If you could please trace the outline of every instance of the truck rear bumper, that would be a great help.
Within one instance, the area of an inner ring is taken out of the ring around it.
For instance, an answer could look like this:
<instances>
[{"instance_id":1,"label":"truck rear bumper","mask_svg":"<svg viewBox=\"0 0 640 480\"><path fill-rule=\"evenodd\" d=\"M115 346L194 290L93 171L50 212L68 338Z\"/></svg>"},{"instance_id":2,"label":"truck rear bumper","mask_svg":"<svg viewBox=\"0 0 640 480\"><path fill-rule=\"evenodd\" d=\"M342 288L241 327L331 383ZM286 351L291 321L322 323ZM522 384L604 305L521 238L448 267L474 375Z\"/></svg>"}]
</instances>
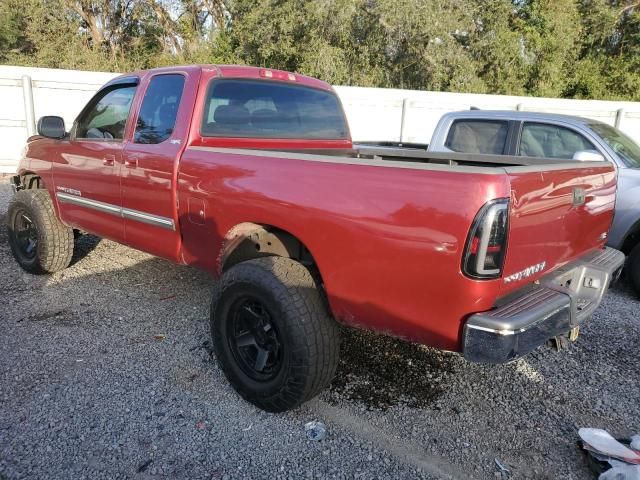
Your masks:
<instances>
[{"instance_id":1,"label":"truck rear bumper","mask_svg":"<svg viewBox=\"0 0 640 480\"><path fill-rule=\"evenodd\" d=\"M544 277L534 284L491 311L471 315L463 329L463 355L468 361L487 363L504 363L521 357L556 336L567 334L590 316L600 303L611 281L617 277L625 261L624 254L614 249L607 247L584 256Z\"/></svg>"}]
</instances>

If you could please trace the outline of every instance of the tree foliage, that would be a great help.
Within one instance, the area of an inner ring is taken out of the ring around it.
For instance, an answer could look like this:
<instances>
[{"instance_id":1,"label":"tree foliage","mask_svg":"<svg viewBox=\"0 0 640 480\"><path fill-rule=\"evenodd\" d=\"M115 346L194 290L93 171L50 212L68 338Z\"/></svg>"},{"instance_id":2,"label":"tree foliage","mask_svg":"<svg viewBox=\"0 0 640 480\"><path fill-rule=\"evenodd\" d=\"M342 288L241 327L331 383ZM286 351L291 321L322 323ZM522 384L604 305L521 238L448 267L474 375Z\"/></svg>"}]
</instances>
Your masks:
<instances>
[{"instance_id":1,"label":"tree foliage","mask_svg":"<svg viewBox=\"0 0 640 480\"><path fill-rule=\"evenodd\" d=\"M4 0L0 5L0 63L78 69L123 71L179 63L244 63L301 72L338 84L420 89L589 98L640 99L640 1L636 0Z\"/></svg>"}]
</instances>

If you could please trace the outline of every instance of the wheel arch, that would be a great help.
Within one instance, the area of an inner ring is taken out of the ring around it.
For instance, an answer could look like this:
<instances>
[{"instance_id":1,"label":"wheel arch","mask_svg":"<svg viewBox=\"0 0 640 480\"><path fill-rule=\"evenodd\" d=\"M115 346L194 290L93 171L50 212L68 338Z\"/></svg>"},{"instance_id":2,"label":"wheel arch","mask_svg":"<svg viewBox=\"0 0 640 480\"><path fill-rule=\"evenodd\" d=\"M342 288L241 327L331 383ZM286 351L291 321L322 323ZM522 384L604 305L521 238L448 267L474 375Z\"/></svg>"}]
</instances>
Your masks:
<instances>
[{"instance_id":1,"label":"wheel arch","mask_svg":"<svg viewBox=\"0 0 640 480\"><path fill-rule=\"evenodd\" d=\"M12 177L12 182L17 191L18 190L43 189L47 188L43 179L38 173L31 171L25 170L16 175Z\"/></svg>"},{"instance_id":2,"label":"wheel arch","mask_svg":"<svg viewBox=\"0 0 640 480\"><path fill-rule=\"evenodd\" d=\"M243 222L230 229L224 237L217 263L217 270L220 275L236 264L252 259L267 256L279 256L293 259L301 263L311 271L319 286L323 284L320 267L311 251L303 241L296 235L287 230L281 228L274 225L254 222Z\"/></svg>"}]
</instances>

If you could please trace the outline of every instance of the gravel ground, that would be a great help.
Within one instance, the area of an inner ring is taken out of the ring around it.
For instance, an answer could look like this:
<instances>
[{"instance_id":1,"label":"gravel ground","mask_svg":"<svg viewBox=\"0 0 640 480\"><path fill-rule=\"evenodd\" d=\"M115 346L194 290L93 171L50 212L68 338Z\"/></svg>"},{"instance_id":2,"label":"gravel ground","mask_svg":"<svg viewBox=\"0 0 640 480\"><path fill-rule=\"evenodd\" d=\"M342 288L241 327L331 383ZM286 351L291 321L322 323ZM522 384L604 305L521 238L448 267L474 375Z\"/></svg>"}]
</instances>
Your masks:
<instances>
[{"instance_id":1,"label":"gravel ground","mask_svg":"<svg viewBox=\"0 0 640 480\"><path fill-rule=\"evenodd\" d=\"M457 355L345 329L341 367L331 388L298 410L285 414L267 414L246 403L229 386L211 355L208 334L208 304L213 280L206 275L88 235L79 239L79 251L71 268L51 276L32 276L20 270L9 252L3 220L11 193L6 178L0 182L0 479L27 478L59 479L77 478L202 479L247 478L594 478L576 443L579 426L603 427L618 437L640 432L640 349L639 303L625 286L614 287L571 349L557 352L545 347L527 358L503 367L468 364ZM303 426L312 419L326 422L329 436L321 442L308 441ZM495 463L496 457L511 473L500 472Z\"/></svg>"}]
</instances>

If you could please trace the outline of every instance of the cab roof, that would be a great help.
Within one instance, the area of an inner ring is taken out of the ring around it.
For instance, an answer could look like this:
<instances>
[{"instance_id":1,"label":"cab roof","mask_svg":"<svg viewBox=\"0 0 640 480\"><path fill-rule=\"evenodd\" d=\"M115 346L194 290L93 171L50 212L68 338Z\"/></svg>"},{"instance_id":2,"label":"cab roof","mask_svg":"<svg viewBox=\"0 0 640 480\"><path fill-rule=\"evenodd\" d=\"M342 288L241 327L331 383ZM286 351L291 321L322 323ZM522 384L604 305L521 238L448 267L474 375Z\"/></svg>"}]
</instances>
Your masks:
<instances>
[{"instance_id":1,"label":"cab roof","mask_svg":"<svg viewBox=\"0 0 640 480\"><path fill-rule=\"evenodd\" d=\"M108 84L123 83L121 82L136 79L150 74L180 72L185 72L187 73L196 71L213 72L215 76L233 78L238 78L282 81L288 83L293 83L329 91L333 90L330 84L321 80L308 76L297 73L267 68L242 65L220 65L201 64L197 65L185 65L162 67L151 69L138 71L119 76L111 80Z\"/></svg>"},{"instance_id":2,"label":"cab roof","mask_svg":"<svg viewBox=\"0 0 640 480\"><path fill-rule=\"evenodd\" d=\"M443 118L447 117L452 119L465 118L492 119L499 119L521 121L527 120L550 121L561 121L569 123L585 125L604 123L600 121L573 115L528 111L506 110L485 110L480 109L476 110L469 110L452 112L444 114Z\"/></svg>"}]
</instances>

